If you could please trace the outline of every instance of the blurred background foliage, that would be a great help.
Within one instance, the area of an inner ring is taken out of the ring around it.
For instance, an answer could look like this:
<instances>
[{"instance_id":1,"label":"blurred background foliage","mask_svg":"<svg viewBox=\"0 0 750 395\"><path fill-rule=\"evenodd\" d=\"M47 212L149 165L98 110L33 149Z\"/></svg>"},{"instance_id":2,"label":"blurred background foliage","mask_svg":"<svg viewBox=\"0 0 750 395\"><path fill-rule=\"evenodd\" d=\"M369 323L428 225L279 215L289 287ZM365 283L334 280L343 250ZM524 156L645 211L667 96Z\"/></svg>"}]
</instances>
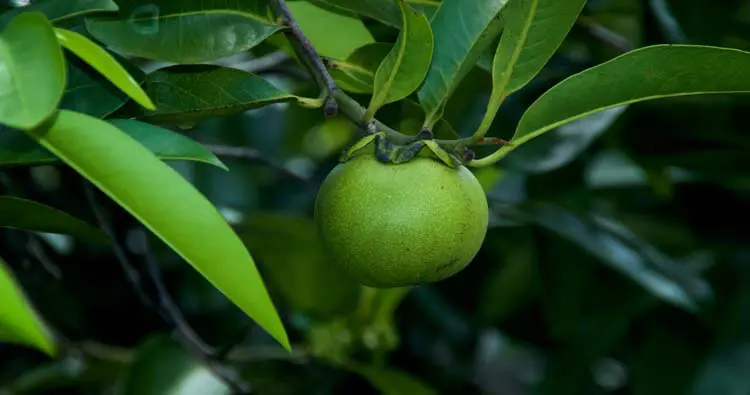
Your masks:
<instances>
[{"instance_id":1,"label":"blurred background foliage","mask_svg":"<svg viewBox=\"0 0 750 395\"><path fill-rule=\"evenodd\" d=\"M257 261L294 343L294 353L287 354L197 273L162 245L154 245L168 290L194 329L209 343L218 347L243 339L226 357L257 394L479 394L498 395L635 394L744 395L750 393L750 240L745 218L750 214L749 141L745 129L748 98L738 94L653 101L605 111L547 133L516 150L495 167L478 171L492 208L491 226L481 252L467 269L449 280L408 290L377 292L359 287L328 262L316 238L311 212L318 187L354 134L351 122L287 104L275 104L234 116L204 120L182 132L214 148L231 172L193 161L171 163L219 207L246 242ZM0 394L223 394L227 389L202 363L170 336L171 327L139 300L111 249L62 236L1 230L0 249L38 311L52 327L80 345L80 350L56 362L26 347L0 344ZM739 0L589 0L580 20L556 56L530 85L507 99L489 135L509 138L524 109L547 89L568 76L612 58L629 49L660 43L694 43L750 50L750 2ZM95 223L76 174L63 166L2 169L2 192L35 199ZM464 80L446 111L446 119L460 135L470 134L481 119L492 82L486 68L478 67ZM118 233L135 263L143 258L143 249L134 220L108 203ZM262 72L274 84L314 95L316 89L289 64ZM394 126L419 125L413 106L402 102L383 108L381 120ZM393 41L397 31L366 19L364 24L378 41ZM266 43L249 53L221 62L240 64L277 49ZM334 39L326 52L341 51ZM144 69L154 66L134 59Z\"/></svg>"}]
</instances>

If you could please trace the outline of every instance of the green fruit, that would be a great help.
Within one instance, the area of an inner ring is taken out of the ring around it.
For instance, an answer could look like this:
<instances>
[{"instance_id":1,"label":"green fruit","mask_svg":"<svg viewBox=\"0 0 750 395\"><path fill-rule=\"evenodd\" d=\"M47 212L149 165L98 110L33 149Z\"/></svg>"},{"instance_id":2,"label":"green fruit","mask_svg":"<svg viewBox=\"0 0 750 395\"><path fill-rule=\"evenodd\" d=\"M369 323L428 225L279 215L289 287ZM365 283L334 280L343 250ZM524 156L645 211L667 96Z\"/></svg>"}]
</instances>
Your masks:
<instances>
[{"instance_id":1,"label":"green fruit","mask_svg":"<svg viewBox=\"0 0 750 395\"><path fill-rule=\"evenodd\" d=\"M322 243L332 260L343 267L364 285L380 288L407 286L439 281L456 274L467 266L478 252L486 234L489 212L485 192L473 174L466 167L452 168L436 159L428 157L417 157L405 163L395 164L379 162L371 153L353 157L334 168L322 184L315 203L315 217Z\"/></svg>"}]
</instances>

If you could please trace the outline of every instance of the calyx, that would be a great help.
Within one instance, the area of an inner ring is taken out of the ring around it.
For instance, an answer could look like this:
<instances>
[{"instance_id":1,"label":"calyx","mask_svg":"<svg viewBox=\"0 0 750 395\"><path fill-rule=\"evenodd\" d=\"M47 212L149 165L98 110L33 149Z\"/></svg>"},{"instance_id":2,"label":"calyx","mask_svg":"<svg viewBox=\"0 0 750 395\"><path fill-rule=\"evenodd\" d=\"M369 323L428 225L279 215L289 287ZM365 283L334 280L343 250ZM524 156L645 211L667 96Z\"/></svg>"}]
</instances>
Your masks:
<instances>
[{"instance_id":1,"label":"calyx","mask_svg":"<svg viewBox=\"0 0 750 395\"><path fill-rule=\"evenodd\" d=\"M359 154L366 152L373 153L379 161L386 163L398 164L407 162L418 156L429 156L438 159L448 166L454 168L460 167L473 158L473 152L464 146L453 144L447 146L441 145L438 141L431 138L421 138L425 135L415 136L413 140L402 143L397 143L391 140L385 132L377 132L364 136L342 153L340 161L344 162Z\"/></svg>"}]
</instances>

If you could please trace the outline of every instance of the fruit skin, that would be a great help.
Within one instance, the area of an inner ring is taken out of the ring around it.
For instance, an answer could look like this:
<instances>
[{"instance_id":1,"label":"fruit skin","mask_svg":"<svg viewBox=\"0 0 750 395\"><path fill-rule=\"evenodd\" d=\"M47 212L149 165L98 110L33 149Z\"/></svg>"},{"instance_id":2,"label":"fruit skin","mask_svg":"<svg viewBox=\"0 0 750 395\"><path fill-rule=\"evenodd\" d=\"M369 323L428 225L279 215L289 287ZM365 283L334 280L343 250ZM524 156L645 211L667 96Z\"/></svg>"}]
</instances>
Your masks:
<instances>
[{"instance_id":1,"label":"fruit skin","mask_svg":"<svg viewBox=\"0 0 750 395\"><path fill-rule=\"evenodd\" d=\"M408 286L439 281L456 274L467 266L478 252L487 232L489 213L485 192L473 174L465 167L452 168L434 158L419 156L405 163L396 164L380 162L371 154L361 154L337 165L322 183L315 204L315 217L321 241L332 260L343 267L356 279L366 286L381 288Z\"/></svg>"}]
</instances>

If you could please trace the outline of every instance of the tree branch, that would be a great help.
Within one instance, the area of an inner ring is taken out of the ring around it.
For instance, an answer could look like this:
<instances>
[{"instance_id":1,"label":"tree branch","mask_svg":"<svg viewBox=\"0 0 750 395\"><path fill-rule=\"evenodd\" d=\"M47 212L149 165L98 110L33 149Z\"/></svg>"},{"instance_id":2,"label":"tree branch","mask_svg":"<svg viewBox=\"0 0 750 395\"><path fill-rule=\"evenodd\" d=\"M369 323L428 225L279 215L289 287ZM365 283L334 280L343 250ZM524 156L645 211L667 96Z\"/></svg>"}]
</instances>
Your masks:
<instances>
[{"instance_id":1,"label":"tree branch","mask_svg":"<svg viewBox=\"0 0 750 395\"><path fill-rule=\"evenodd\" d=\"M154 307L153 302L144 289L142 280L138 271L132 264L128 258L124 248L118 241L117 237L96 197L96 192L86 180L82 179L84 186L84 191L89 205L97 220L99 225L112 241L113 251L125 274L140 301L147 307Z\"/></svg>"},{"instance_id":2,"label":"tree branch","mask_svg":"<svg viewBox=\"0 0 750 395\"><path fill-rule=\"evenodd\" d=\"M209 345L205 343L190 325L168 292L165 285L159 269L159 265L148 240L148 234L144 229L140 229L138 233L141 240L149 275L155 286L159 303L158 308L165 321L170 322L173 326L182 343L195 355L203 361L207 367L231 388L234 394L251 394L250 385L246 382L230 367L223 364L221 360L226 352L219 353Z\"/></svg>"},{"instance_id":3,"label":"tree branch","mask_svg":"<svg viewBox=\"0 0 750 395\"><path fill-rule=\"evenodd\" d=\"M310 182L309 178L296 172L285 166L267 157L260 151L256 149L247 147L241 147L221 145L201 143L201 144L217 156L232 158L245 160L254 163L272 168L289 177L306 182Z\"/></svg>"},{"instance_id":4,"label":"tree branch","mask_svg":"<svg viewBox=\"0 0 750 395\"><path fill-rule=\"evenodd\" d=\"M327 116L333 116L337 115L339 109L335 97L336 93L340 90L329 73L325 64L315 48L304 34L293 17L287 5L285 0L273 0L271 3L277 16L281 19L283 24L289 27L285 32L296 53L304 62L315 79L321 90L321 96L324 100L323 104L325 112Z\"/></svg>"}]
</instances>

